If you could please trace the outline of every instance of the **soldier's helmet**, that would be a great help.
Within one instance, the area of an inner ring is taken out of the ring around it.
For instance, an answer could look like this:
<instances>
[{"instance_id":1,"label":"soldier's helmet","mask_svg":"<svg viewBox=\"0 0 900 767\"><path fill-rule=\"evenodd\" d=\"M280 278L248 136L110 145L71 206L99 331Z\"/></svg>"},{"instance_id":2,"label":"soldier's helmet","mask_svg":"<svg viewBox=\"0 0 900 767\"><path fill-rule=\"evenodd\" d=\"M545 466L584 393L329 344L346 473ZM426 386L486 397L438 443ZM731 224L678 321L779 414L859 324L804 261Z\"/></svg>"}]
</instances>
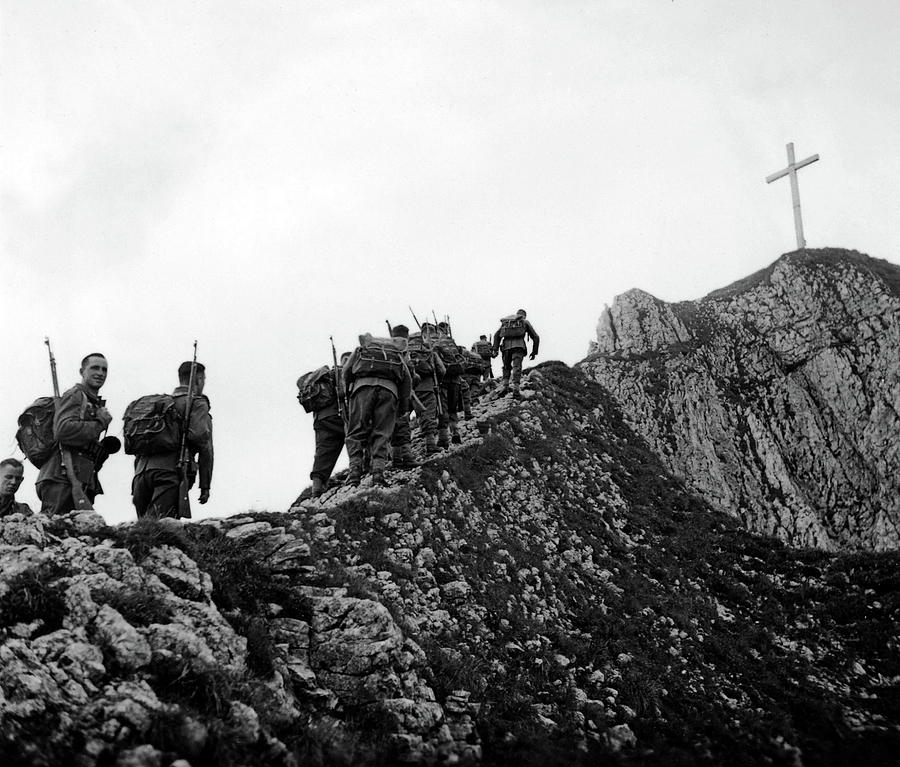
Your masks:
<instances>
[{"instance_id":1,"label":"soldier's helmet","mask_svg":"<svg viewBox=\"0 0 900 767\"><path fill-rule=\"evenodd\" d=\"M394 337L409 338L409 329L407 326L400 324L402 325L396 325L392 327L392 333Z\"/></svg>"}]
</instances>

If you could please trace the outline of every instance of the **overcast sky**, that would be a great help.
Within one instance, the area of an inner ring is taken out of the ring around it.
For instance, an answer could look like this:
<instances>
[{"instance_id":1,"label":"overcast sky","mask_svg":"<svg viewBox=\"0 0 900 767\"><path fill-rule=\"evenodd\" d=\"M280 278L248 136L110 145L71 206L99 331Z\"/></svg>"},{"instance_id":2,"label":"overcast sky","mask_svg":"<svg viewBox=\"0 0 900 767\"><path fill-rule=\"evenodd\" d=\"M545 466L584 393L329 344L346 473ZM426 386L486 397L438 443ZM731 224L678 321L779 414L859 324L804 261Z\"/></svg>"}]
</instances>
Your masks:
<instances>
[{"instance_id":1,"label":"overcast sky","mask_svg":"<svg viewBox=\"0 0 900 767\"><path fill-rule=\"evenodd\" d=\"M330 360L329 334L348 351L362 332L382 333L385 319L410 324L409 303L420 316L449 314L459 343L495 330L499 317L524 306L542 339L539 359L581 360L604 304L634 286L671 301L697 298L767 265L796 246L787 178L767 186L764 177L786 166L785 143L794 142L798 160L818 152L822 160L798 172L808 246L843 246L900 262L897 210L900 172L900 58L895 54L900 7L896 0L814 1L629 0L522 2L311 2L2 0L2 288L2 318L7 354L1 414L0 452L21 457L13 441L17 414L35 397L52 393L43 336L53 340L63 389L77 382L80 357L97 349L109 357L109 379L103 390L119 436L124 405L139 395L174 388L177 368L197 338L215 423L216 463L211 502L194 516L222 516L253 509L284 510L308 483L313 453L312 419L295 402L297 376ZM119 454L106 467L97 507L112 523L130 519L130 459ZM19 498L37 506L30 464Z\"/></svg>"}]
</instances>

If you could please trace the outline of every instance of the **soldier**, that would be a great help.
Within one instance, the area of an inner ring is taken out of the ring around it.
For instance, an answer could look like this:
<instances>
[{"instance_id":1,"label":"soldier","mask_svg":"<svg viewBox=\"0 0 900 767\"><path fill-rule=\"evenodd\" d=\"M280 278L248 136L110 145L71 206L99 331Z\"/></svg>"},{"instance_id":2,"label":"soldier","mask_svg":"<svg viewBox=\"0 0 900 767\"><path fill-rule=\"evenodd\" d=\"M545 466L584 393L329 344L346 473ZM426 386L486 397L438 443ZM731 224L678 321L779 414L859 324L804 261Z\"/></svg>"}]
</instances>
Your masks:
<instances>
[{"instance_id":1,"label":"soldier","mask_svg":"<svg viewBox=\"0 0 900 767\"><path fill-rule=\"evenodd\" d=\"M36 482L36 493L42 503L41 511L46 514L63 514L76 508L72 482L77 484L91 504L96 496L103 493L98 477L98 472L109 453L99 439L113 419L98 392L107 379L108 363L103 354L91 353L82 360L80 370L82 381L62 394L56 406L53 427L54 438L60 446L40 468ZM71 456L71 474L64 465Z\"/></svg>"},{"instance_id":2,"label":"soldier","mask_svg":"<svg viewBox=\"0 0 900 767\"><path fill-rule=\"evenodd\" d=\"M404 414L397 413L391 444L393 453L392 464L394 468L401 469L415 468L421 465L412 452L411 445L411 429L410 416L408 412ZM410 374L413 389L422 377L415 372L413 363L408 350L409 328L401 324L392 327L391 332L392 337L405 339L407 343L407 351L403 356Z\"/></svg>"},{"instance_id":3,"label":"soldier","mask_svg":"<svg viewBox=\"0 0 900 767\"><path fill-rule=\"evenodd\" d=\"M29 515L33 513L28 504L15 501L15 495L24 478L24 467L21 462L13 458L8 458L0 462L0 517L15 514Z\"/></svg>"},{"instance_id":4,"label":"soldier","mask_svg":"<svg viewBox=\"0 0 900 767\"><path fill-rule=\"evenodd\" d=\"M409 339L408 352L413 370L418 377L415 381L414 392L419 402L415 404L417 422L425 442L425 454L433 454L442 451L437 443L438 425L438 381L445 375L445 368L440 358L434 351L430 344L430 340L433 335L434 327L428 323L423 323L420 333L412 334Z\"/></svg>"},{"instance_id":5,"label":"soldier","mask_svg":"<svg viewBox=\"0 0 900 767\"><path fill-rule=\"evenodd\" d=\"M186 488L192 487L199 471L200 503L205 504L209 499L214 458L210 404L203 392L205 385L205 368L204 364L185 361L178 368L179 385L175 388L173 394L179 442L187 411L191 368L194 363L194 372L187 434L185 440L186 454L181 471L185 472ZM179 474L180 444L179 448L166 452L135 456L135 474L132 485L132 498L138 517L177 518L190 515L190 508L179 510L182 478Z\"/></svg>"},{"instance_id":6,"label":"soldier","mask_svg":"<svg viewBox=\"0 0 900 767\"><path fill-rule=\"evenodd\" d=\"M378 339L366 334L360 337L360 346L356 348L343 367L343 379L346 390L350 393L350 409L346 441L350 465L347 483L357 487L362 479L365 447L369 447L373 485L386 486L384 472L396 417L408 413L411 388L411 377L402 356L406 346L402 339Z\"/></svg>"},{"instance_id":7,"label":"soldier","mask_svg":"<svg viewBox=\"0 0 900 767\"><path fill-rule=\"evenodd\" d=\"M481 335L478 340L472 346L471 351L479 355L484 364L483 380L494 379L491 361L494 355L492 350L492 346L491 342L486 335Z\"/></svg>"},{"instance_id":8,"label":"soldier","mask_svg":"<svg viewBox=\"0 0 900 767\"><path fill-rule=\"evenodd\" d=\"M345 419L348 414L339 412L339 403L345 403L345 399L341 372L341 368L333 369L328 378L334 383L335 396L332 402L319 409L313 409L315 440L315 454L313 467L310 476L312 483L311 496L315 498L320 496L327 490L330 478L345 443ZM340 365L344 365L350 357L350 351L341 354Z\"/></svg>"},{"instance_id":9,"label":"soldier","mask_svg":"<svg viewBox=\"0 0 900 767\"><path fill-rule=\"evenodd\" d=\"M462 407L462 387L463 359L450 333L450 328L448 322L438 322L434 342L434 346L445 367L445 372L440 382L441 409L438 426L438 446L445 448L451 443L460 445L461 441L458 426L458 414Z\"/></svg>"},{"instance_id":10,"label":"soldier","mask_svg":"<svg viewBox=\"0 0 900 767\"><path fill-rule=\"evenodd\" d=\"M520 395L520 383L523 358L527 354L526 335L532 340L533 344L530 359L534 359L538 352L540 339L530 322L526 318L527 314L524 309L519 309L515 314L501 319L501 325L494 335L493 344L493 352L501 351L503 368L501 386L498 392L500 396L505 395L508 391L511 377L512 396L517 399Z\"/></svg>"},{"instance_id":11,"label":"soldier","mask_svg":"<svg viewBox=\"0 0 900 767\"><path fill-rule=\"evenodd\" d=\"M464 359L464 369L461 378L461 401L465 420L473 419L472 404L478 395L480 383L484 369L484 364L481 356L460 346L459 350Z\"/></svg>"}]
</instances>

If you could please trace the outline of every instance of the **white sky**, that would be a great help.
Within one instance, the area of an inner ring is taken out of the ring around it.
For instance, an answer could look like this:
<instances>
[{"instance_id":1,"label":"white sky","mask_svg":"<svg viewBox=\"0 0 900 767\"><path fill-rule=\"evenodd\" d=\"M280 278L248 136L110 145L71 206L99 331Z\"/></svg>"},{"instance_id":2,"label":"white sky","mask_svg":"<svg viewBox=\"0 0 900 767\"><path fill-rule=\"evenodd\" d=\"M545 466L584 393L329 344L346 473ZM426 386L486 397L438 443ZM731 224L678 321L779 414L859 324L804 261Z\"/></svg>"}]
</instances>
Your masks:
<instances>
[{"instance_id":1,"label":"white sky","mask_svg":"<svg viewBox=\"0 0 900 767\"><path fill-rule=\"evenodd\" d=\"M817 1L628 0L595 2L310 2L1 0L0 92L2 157L2 319L8 361L2 386L0 453L20 456L13 440L17 415L34 397L52 392L43 336L53 340L63 389L77 382L80 357L96 349L107 354L111 370L104 390L118 435L125 404L140 395L174 388L176 369L198 338L216 429L216 465L211 502L194 516L220 516L253 509L284 510L307 483L313 452L312 420L295 402L297 375L330 361L329 334L340 350L351 349L359 332L383 332L385 319L413 325L408 312L450 314L459 343L495 330L498 318L523 305L542 338L540 359L581 360L604 303L637 286L667 300L695 299L769 264L795 244L788 180L765 185L764 177L786 166L785 143L794 141L798 160L818 152L822 160L799 172L807 245L849 247L898 263L900 240L896 217L900 171L900 60L895 52L900 6L895 0ZM112 523L130 519L130 459L119 454L105 468L97 507ZM37 505L30 464L18 499Z\"/></svg>"}]
</instances>

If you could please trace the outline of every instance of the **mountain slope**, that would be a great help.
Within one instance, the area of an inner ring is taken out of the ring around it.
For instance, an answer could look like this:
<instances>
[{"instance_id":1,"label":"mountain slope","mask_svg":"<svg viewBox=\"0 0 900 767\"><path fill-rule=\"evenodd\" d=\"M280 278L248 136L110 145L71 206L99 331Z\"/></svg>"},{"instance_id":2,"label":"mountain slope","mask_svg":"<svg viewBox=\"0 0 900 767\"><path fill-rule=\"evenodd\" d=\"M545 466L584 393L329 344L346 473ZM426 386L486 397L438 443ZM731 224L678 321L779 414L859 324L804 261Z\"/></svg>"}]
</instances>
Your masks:
<instances>
[{"instance_id":1,"label":"mountain slope","mask_svg":"<svg viewBox=\"0 0 900 767\"><path fill-rule=\"evenodd\" d=\"M627 423L609 392L561 363L545 363L529 373L520 403L486 398L464 430L464 444L413 471L393 474L390 489L338 488L319 501L300 500L287 514L256 514L181 526L158 522L107 529L95 515L0 520L0 757L7 763L151 764L292 764L465 763L546 765L582 763L645 764L885 764L900 748L898 553L842 555L799 549L744 531L734 518L715 512L670 474Z\"/></svg>"},{"instance_id":2,"label":"mountain slope","mask_svg":"<svg viewBox=\"0 0 900 767\"><path fill-rule=\"evenodd\" d=\"M698 301L668 304L640 291L629 291L604 310L590 354L580 369L614 393L628 419L667 467L716 508L740 518L749 529L779 537L791 543L831 549L896 549L900 538L900 267L850 251L830 249L789 253L764 270Z\"/></svg>"}]
</instances>

